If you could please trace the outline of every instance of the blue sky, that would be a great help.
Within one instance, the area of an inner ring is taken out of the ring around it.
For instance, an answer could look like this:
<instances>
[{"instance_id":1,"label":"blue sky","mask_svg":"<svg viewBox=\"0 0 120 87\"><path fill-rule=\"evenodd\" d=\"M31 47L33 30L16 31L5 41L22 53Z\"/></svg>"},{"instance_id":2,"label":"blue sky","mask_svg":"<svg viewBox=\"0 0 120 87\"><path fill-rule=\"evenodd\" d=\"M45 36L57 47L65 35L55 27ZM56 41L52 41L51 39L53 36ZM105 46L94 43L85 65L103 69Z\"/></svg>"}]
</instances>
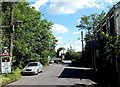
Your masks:
<instances>
[{"instance_id":1,"label":"blue sky","mask_svg":"<svg viewBox=\"0 0 120 87\"><path fill-rule=\"evenodd\" d=\"M52 28L53 35L57 38L58 42L56 49L63 46L67 49L70 48L70 44L74 50L75 48L75 51L81 51L81 41L77 39L80 38L80 32L76 27L77 24L78 26L81 17L84 15L88 15L96 13L98 14L103 11L108 11L108 6L111 6L115 4L115 2L120 1L118 0L86 0L27 0L30 4L30 6L34 6L36 9L37 10L43 13L45 15L42 18L52 22L54 24ZM85 35L85 32L84 33Z\"/></svg>"}]
</instances>

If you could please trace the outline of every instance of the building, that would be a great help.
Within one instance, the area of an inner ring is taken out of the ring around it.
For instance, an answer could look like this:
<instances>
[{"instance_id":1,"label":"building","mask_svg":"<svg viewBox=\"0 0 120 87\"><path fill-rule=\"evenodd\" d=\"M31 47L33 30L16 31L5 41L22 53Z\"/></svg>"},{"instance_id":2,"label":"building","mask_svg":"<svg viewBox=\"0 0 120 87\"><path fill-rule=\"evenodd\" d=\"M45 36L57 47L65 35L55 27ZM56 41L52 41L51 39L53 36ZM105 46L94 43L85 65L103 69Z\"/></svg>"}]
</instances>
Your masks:
<instances>
[{"instance_id":1,"label":"building","mask_svg":"<svg viewBox=\"0 0 120 87\"><path fill-rule=\"evenodd\" d=\"M94 40L95 45L93 49L93 54L92 52L93 58L92 57L93 61L93 69L99 73L105 75L104 80L106 80L110 87L120 87L120 53L117 52L120 52L120 47L119 49L120 44L119 44L118 48L113 48L115 47L110 46L110 44L115 43L119 43L120 42L120 38L118 41L116 40L115 39L116 42L113 41L115 40L114 39L120 37L120 2L117 3L117 4L113 6L104 18L102 22L98 25L94 31L93 38L93 42ZM114 37L115 37L115 38L111 38Z\"/></svg>"}]
</instances>

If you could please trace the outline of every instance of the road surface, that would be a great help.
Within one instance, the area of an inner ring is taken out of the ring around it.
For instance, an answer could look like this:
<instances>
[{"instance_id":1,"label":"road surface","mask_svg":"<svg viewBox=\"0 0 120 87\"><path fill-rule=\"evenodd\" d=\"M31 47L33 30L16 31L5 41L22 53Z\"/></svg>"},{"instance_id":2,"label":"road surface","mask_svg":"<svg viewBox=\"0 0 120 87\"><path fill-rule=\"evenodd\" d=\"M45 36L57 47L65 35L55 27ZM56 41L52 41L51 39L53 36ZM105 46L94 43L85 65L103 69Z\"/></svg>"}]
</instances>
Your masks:
<instances>
[{"instance_id":1,"label":"road surface","mask_svg":"<svg viewBox=\"0 0 120 87\"><path fill-rule=\"evenodd\" d=\"M92 85L96 84L96 83L89 79L89 74L87 69L83 68L69 67L67 62L60 64L52 64L47 67L44 68L42 73L40 73L37 75L32 75L22 76L21 79L20 79L17 81L10 84L8 85L86 85L86 86L81 86L82 87L87 87L87 86L88 85Z\"/></svg>"}]
</instances>

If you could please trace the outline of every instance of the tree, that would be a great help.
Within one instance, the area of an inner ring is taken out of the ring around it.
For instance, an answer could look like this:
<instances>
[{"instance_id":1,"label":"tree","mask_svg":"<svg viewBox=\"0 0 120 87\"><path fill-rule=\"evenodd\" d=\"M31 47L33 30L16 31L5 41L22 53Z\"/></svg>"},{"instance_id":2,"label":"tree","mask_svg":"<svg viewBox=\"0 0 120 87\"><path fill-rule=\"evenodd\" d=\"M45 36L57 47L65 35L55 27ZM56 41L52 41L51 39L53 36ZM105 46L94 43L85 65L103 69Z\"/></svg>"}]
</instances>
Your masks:
<instances>
[{"instance_id":1,"label":"tree","mask_svg":"<svg viewBox=\"0 0 120 87\"><path fill-rule=\"evenodd\" d=\"M24 65L30 61L40 61L43 65L48 64L48 57L50 54L51 49L53 52L55 49L56 43L57 41L53 34L52 34L51 30L53 23L48 21L48 20L41 19L42 15L43 16L41 12L36 11L34 7L30 7L28 2L19 2L14 5L14 22L15 30L13 44L13 59L12 57L13 64L14 66L18 66L22 68ZM10 7L8 2L4 2L2 8L3 6L3 11L2 16L3 24L4 26L8 26L9 23L8 23L10 16ZM2 38L3 47L5 46L9 46L8 40L9 36L9 34L8 29L10 28L4 27L3 32L3 40ZM18 21L21 21L21 23L18 23Z\"/></svg>"},{"instance_id":2,"label":"tree","mask_svg":"<svg viewBox=\"0 0 120 87\"><path fill-rule=\"evenodd\" d=\"M92 62L92 50L90 46L90 41L93 39L92 34L93 31L103 19L106 13L103 11L99 14L92 14L88 16L85 16L85 14L82 18L81 16L81 21L78 23L80 24L75 27L82 29L83 31L83 29L88 31L84 39L86 43L85 50L83 53L82 58L81 56L80 60L82 64L80 65L85 66L87 66L85 67L91 66ZM89 58L88 56L89 54Z\"/></svg>"},{"instance_id":3,"label":"tree","mask_svg":"<svg viewBox=\"0 0 120 87\"><path fill-rule=\"evenodd\" d=\"M92 14L88 16L85 16L85 14L82 18L81 16L81 20L79 24L80 25L75 26L78 28L87 30L89 32L85 35L87 36L84 38L86 42L86 49L89 48L89 41L93 39L91 38L93 38L91 34L92 34L93 31L103 19L106 13L103 11L99 14Z\"/></svg>"},{"instance_id":4,"label":"tree","mask_svg":"<svg viewBox=\"0 0 120 87\"><path fill-rule=\"evenodd\" d=\"M83 16L82 18L81 16L81 22L80 20L79 25L75 26L78 28L88 30L88 34L90 34L90 30L91 31L97 27L97 26L102 20L106 13L103 11L99 14L92 14L88 16L84 15Z\"/></svg>"}]
</instances>

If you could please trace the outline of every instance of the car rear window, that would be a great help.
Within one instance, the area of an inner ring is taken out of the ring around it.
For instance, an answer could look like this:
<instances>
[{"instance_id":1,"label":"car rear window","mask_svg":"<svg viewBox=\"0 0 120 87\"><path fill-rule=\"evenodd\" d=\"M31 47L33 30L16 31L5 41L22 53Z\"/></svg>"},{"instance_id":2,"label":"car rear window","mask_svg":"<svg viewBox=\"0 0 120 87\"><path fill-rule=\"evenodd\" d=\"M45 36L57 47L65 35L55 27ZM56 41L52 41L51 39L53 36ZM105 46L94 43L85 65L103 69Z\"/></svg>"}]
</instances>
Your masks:
<instances>
[{"instance_id":1,"label":"car rear window","mask_svg":"<svg viewBox=\"0 0 120 87\"><path fill-rule=\"evenodd\" d=\"M38 63L29 63L28 66L38 66Z\"/></svg>"}]
</instances>

